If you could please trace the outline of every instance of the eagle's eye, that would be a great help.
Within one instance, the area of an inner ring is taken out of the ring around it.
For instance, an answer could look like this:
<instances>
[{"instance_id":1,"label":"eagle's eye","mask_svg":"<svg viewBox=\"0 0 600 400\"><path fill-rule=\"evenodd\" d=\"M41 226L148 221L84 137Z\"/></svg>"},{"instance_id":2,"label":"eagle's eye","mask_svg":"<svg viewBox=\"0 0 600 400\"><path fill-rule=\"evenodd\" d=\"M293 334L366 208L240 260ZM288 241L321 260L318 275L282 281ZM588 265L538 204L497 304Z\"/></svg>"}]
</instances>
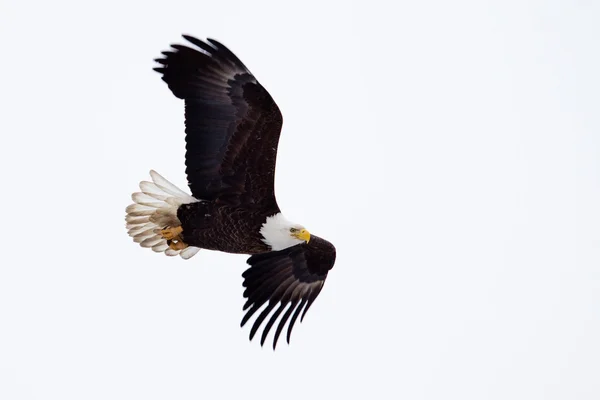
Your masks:
<instances>
[{"instance_id":1,"label":"eagle's eye","mask_svg":"<svg viewBox=\"0 0 600 400\"><path fill-rule=\"evenodd\" d=\"M293 233L297 232L299 230L295 228L290 228L290 232Z\"/></svg>"}]
</instances>

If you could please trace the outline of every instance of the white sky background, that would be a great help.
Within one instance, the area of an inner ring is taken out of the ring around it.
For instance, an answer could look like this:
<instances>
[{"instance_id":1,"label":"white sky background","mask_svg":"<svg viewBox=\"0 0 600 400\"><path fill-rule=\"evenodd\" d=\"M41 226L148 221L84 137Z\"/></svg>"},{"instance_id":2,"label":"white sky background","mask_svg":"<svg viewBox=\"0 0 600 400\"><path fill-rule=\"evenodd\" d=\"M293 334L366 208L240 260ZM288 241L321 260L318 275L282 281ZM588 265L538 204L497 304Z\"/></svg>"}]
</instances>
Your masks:
<instances>
[{"instance_id":1,"label":"white sky background","mask_svg":"<svg viewBox=\"0 0 600 400\"><path fill-rule=\"evenodd\" d=\"M0 269L0 399L345 399L600 399L600 50L600 6L594 1L462 1L297 3L243 1L99 2L97 6L84 6L79 2L23 2L0 0L0 122L4 253ZM158 255L133 243L124 229L124 208L151 167L185 188L183 107L152 69L154 59L183 33L218 39L236 53L274 97L285 115L277 169L277 198L286 215L336 244L339 256L322 293L302 324L296 325L290 347L281 342L276 352L248 340L249 328L240 329L244 257L203 251L189 261Z\"/></svg>"}]
</instances>

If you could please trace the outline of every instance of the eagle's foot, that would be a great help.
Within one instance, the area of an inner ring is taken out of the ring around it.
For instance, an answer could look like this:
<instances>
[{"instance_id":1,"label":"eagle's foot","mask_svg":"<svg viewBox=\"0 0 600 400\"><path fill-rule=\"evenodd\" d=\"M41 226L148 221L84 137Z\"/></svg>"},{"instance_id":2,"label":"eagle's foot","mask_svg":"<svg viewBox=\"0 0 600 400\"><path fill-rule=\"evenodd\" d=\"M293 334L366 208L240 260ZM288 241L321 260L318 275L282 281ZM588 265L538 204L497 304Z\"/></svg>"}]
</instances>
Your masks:
<instances>
[{"instance_id":1,"label":"eagle's foot","mask_svg":"<svg viewBox=\"0 0 600 400\"><path fill-rule=\"evenodd\" d=\"M187 244L180 240L167 240L168 246L169 244L170 249L175 250L182 250L188 247L188 244Z\"/></svg>"},{"instance_id":2,"label":"eagle's foot","mask_svg":"<svg viewBox=\"0 0 600 400\"><path fill-rule=\"evenodd\" d=\"M161 236L165 239L168 240L172 240L179 239L180 235L181 234L183 230L181 226L176 226L178 227L170 228L166 228L160 231Z\"/></svg>"}]
</instances>

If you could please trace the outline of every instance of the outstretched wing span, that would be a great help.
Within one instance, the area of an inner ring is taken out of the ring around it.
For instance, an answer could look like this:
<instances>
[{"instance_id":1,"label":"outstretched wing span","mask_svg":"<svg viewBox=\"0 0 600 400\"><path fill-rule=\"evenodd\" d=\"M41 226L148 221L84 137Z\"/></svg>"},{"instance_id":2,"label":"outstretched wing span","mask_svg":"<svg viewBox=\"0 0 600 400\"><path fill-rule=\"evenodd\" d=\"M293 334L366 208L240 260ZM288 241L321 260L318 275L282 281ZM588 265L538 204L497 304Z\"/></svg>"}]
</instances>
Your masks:
<instances>
[{"instance_id":1,"label":"outstretched wing span","mask_svg":"<svg viewBox=\"0 0 600 400\"><path fill-rule=\"evenodd\" d=\"M278 212L274 191L274 175L277 149L282 123L282 116L277 106L269 94L234 54L223 45L213 39L207 39L207 43L190 36L183 35L193 46L173 44L170 50L162 53L165 57L154 60L162 65L156 68L175 96L185 100L186 146L186 171L189 186L194 197L203 200L215 200L232 205L249 205L261 202L261 208Z\"/></svg>"},{"instance_id":2,"label":"outstretched wing span","mask_svg":"<svg viewBox=\"0 0 600 400\"><path fill-rule=\"evenodd\" d=\"M327 241L313 235L308 243L299 244L283 250L254 255L246 261L251 267L243 273L245 290L244 297L248 299L243 309L247 311L241 322L242 327L267 301L267 306L256 319L250 331L250 341L268 315L275 309L263 330L260 344L263 345L270 330L281 314L285 311L276 329L273 342L274 350L278 339L287 321L290 320L287 331L287 342L289 342L293 326L302 312L301 321L308 310L321 291L329 270L333 267L336 255L334 246Z\"/></svg>"}]
</instances>

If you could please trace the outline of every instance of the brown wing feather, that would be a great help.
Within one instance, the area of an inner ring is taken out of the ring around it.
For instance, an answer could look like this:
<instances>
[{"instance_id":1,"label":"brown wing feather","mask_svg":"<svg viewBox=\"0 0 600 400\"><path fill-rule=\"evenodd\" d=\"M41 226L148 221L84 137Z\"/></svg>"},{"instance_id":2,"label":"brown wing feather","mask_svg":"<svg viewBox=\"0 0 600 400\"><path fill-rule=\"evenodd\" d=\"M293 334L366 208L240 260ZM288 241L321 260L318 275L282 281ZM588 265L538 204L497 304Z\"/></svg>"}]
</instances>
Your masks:
<instances>
[{"instance_id":1,"label":"brown wing feather","mask_svg":"<svg viewBox=\"0 0 600 400\"><path fill-rule=\"evenodd\" d=\"M260 203L261 209L278 212L274 191L274 174L277 149L282 123L282 116L276 104L268 93L234 54L221 44L211 39L206 43L195 38L183 35L193 46L174 44L170 51L162 52L165 57L155 60L163 66L156 68L175 96L185 100L186 136L186 170L189 186L195 198L206 200L216 200L229 205L250 205Z\"/></svg>"}]
</instances>

